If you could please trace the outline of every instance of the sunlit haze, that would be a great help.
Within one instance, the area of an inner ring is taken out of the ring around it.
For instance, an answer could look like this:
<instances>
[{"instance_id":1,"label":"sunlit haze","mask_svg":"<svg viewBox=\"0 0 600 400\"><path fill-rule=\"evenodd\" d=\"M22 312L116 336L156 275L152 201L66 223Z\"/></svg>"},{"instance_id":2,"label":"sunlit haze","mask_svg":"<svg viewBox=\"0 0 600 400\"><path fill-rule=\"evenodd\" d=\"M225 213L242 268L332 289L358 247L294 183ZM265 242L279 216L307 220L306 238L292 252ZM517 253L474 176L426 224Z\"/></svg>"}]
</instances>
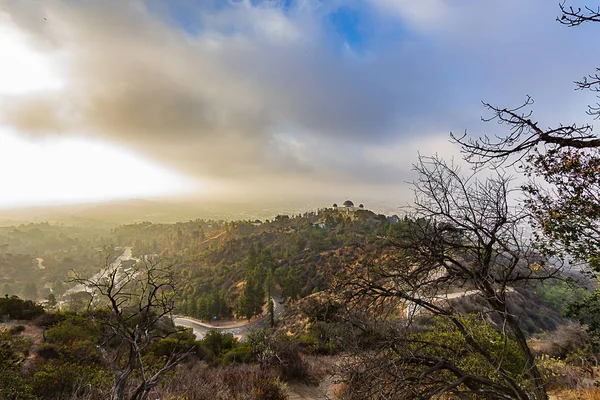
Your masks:
<instances>
[{"instance_id":1,"label":"sunlit haze","mask_svg":"<svg viewBox=\"0 0 600 400\"><path fill-rule=\"evenodd\" d=\"M99 141L76 138L49 138L35 139L0 130L0 167L3 189L0 198L0 207L14 207L85 202L170 195L175 196L202 190L200 182L185 178L178 174L117 146ZM0 26L0 95L21 95L33 92L53 92L61 89L63 78L54 60L37 53L27 45L25 38L15 29L8 26Z\"/></svg>"},{"instance_id":2,"label":"sunlit haze","mask_svg":"<svg viewBox=\"0 0 600 400\"><path fill-rule=\"evenodd\" d=\"M97 142L69 139L38 141L33 142L0 132L0 170L2 170L2 195L0 199L0 207L7 207L98 201L117 199L135 198L141 196L163 196L167 192L177 196L188 193L194 189L201 189L200 184L183 178L176 174L115 146Z\"/></svg>"},{"instance_id":3,"label":"sunlit haze","mask_svg":"<svg viewBox=\"0 0 600 400\"><path fill-rule=\"evenodd\" d=\"M449 132L468 132L474 135L502 133L503 126L482 123L482 100L505 106L519 105L528 94L536 100L536 117L542 126L585 118L584 109L590 98L573 92L572 80L594 69L594 52L581 51L590 35L586 30L566 30L556 23L556 4L541 0L492 2L354 0L325 2L297 1L77 1L22 1L4 1L0 7L0 148L3 188L0 206L67 203L153 196L203 195L216 197L291 199L318 196L332 199L366 197L402 202L418 153L460 158L457 147L448 143ZM570 79L561 79L567 69Z\"/></svg>"},{"instance_id":4,"label":"sunlit haze","mask_svg":"<svg viewBox=\"0 0 600 400\"><path fill-rule=\"evenodd\" d=\"M48 91L59 90L62 86L62 79L55 63L48 57L36 52L27 45L26 38L15 29L6 25L0 27L0 52L2 61L0 64L0 95L21 94L37 91Z\"/></svg>"}]
</instances>

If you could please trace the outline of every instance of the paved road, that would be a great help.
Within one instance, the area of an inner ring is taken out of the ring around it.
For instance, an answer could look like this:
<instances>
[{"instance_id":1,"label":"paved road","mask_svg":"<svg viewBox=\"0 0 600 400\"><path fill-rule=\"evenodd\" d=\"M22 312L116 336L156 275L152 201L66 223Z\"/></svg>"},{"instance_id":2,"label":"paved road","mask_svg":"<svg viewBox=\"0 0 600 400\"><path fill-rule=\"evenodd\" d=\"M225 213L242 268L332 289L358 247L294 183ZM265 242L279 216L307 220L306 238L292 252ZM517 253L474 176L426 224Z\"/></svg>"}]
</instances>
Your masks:
<instances>
[{"instance_id":1,"label":"paved road","mask_svg":"<svg viewBox=\"0 0 600 400\"><path fill-rule=\"evenodd\" d=\"M430 302L437 302L446 301L454 299L477 295L482 293L478 290L469 290L465 291L462 291L437 295L433 297L424 299ZM412 317L421 313L422 307L411 302L408 302L406 309L406 314L408 318ZM515 292L514 288L510 287L506 287L506 293Z\"/></svg>"},{"instance_id":2,"label":"paved road","mask_svg":"<svg viewBox=\"0 0 600 400\"><path fill-rule=\"evenodd\" d=\"M116 258L110 265L106 267L101 269L98 273L91 277L90 280L97 281L106 276L111 272L121 267L122 262L127 261L134 260L138 260L132 256L132 247L125 247L122 255ZM82 284L78 284L65 291L65 293L59 297L57 304L59 309L63 307L69 300L69 296L76 293L83 292L90 292L92 289ZM41 269L41 263L44 259L37 259ZM116 277L119 278L120 274Z\"/></svg>"},{"instance_id":3,"label":"paved road","mask_svg":"<svg viewBox=\"0 0 600 400\"><path fill-rule=\"evenodd\" d=\"M176 317L173 319L176 325L192 328L194 333L199 340L205 335L207 331L214 329L227 333L231 333L237 336L244 337L251 328L266 328L269 324L268 314L259 319L243 326L232 328L223 328L202 323L184 316ZM122 262L135 259L132 255L132 247L125 247L122 255L120 256L112 263L108 267L103 269L90 279L96 280L110 272L121 267ZM274 304L274 319L277 321L285 308L280 296L276 294L272 297ZM90 290L82 284L78 284L65 292L63 298L70 294ZM59 303L64 303L64 300Z\"/></svg>"},{"instance_id":4,"label":"paved road","mask_svg":"<svg viewBox=\"0 0 600 400\"><path fill-rule=\"evenodd\" d=\"M125 247L122 255L116 258L117 259L108 266L109 267L104 268L99 272L90 278L91 281L96 281L100 279L116 269L120 268L123 261L136 260L132 255L132 247ZM78 284L73 287L69 289L63 294L63 298L66 298L68 295L79 292L89 291L89 288L84 286L83 284Z\"/></svg>"},{"instance_id":5,"label":"paved road","mask_svg":"<svg viewBox=\"0 0 600 400\"><path fill-rule=\"evenodd\" d=\"M217 330L224 333L230 333L243 338L251 328L263 328L268 327L269 323L268 314L257 320L240 327L228 328L223 328L207 324L201 323L193 319L187 318L183 316L175 317L173 320L176 325L191 328L197 339L202 339L208 330ZM272 297L274 304L274 319L277 321L285 308L281 299L277 294Z\"/></svg>"}]
</instances>

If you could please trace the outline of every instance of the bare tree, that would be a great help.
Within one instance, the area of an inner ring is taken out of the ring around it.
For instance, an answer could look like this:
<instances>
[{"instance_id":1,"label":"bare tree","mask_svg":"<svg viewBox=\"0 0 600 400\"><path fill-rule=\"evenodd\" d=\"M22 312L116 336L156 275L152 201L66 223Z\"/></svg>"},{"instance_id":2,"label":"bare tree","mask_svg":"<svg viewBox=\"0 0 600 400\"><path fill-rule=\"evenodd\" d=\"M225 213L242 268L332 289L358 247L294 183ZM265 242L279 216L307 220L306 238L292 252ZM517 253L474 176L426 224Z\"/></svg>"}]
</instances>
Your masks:
<instances>
[{"instance_id":1,"label":"bare tree","mask_svg":"<svg viewBox=\"0 0 600 400\"><path fill-rule=\"evenodd\" d=\"M408 319L402 323L386 317L383 325L370 328L360 322L354 323L381 343L377 353L384 350L386 367L370 381L374 385L391 372L396 374L393 379L381 384L378 390L394 390L394 398L430 398L446 393L466 399L476 395L491 399L529 399L528 392L539 400L547 399L544 382L519 324L519 316L511 305L510 293L542 280L554 278L559 270L547 267L529 241L523 225L528 216L522 207L510 205L511 179L497 170L492 178L479 180L476 175L462 177L459 168L436 157L421 157L415 168L420 176L415 183L415 204L411 216L397 235L392 239L397 249L394 257L349 269L336 287L344 303L366 311L370 316L381 315L388 316L400 307L408 309ZM413 321L419 314L436 316L450 322L452 329L461 339L470 354L476 354L478 360L488 366L488 375L477 375L460 367L461 354L450 357L448 351L451 346L415 338ZM501 344L514 343L525 363L518 373L507 367L507 352L491 348L487 340L479 340L471 327L455 308L452 299L461 293L478 300L481 306L479 315L495 323ZM373 366L366 362L364 371L373 371Z\"/></svg>"},{"instance_id":2,"label":"bare tree","mask_svg":"<svg viewBox=\"0 0 600 400\"><path fill-rule=\"evenodd\" d=\"M521 160L530 156L526 161L530 161L541 155L548 153L552 156L554 151L561 149L577 150L586 149L597 150L600 146L600 138L593 133L593 126L587 123L581 124L572 123L559 125L554 127L546 127L534 119L533 114L530 108L533 104L533 99L528 96L523 104L515 108L498 107L484 102L484 107L491 111L491 116L483 121L494 121L508 126L509 130L508 134L497 136L483 136L473 140L465 135L451 135L454 140L462 146L466 159L478 166L495 165L509 161ZM569 27L577 27L583 24L600 22L600 6L572 7L564 1L559 4L560 15L557 19L560 23ZM600 94L600 68L596 68L595 72L574 83L577 90L589 90ZM600 104L588 105L588 114L596 119L600 117Z\"/></svg>"},{"instance_id":3,"label":"bare tree","mask_svg":"<svg viewBox=\"0 0 600 400\"><path fill-rule=\"evenodd\" d=\"M173 275L170 268L161 266L159 261L144 259L126 270L109 264L98 278L90 279L76 277L73 281L84 285L92 296L89 306L94 310L93 321L102 334L102 340L99 346L103 356L110 365L114 374L114 382L110 400L146 400L150 392L160 381L163 376L185 360L191 353L191 349L176 350L163 360L160 367L149 367L143 357L150 344L157 340L176 335L179 331L172 322L175 292Z\"/></svg>"},{"instance_id":4,"label":"bare tree","mask_svg":"<svg viewBox=\"0 0 600 400\"><path fill-rule=\"evenodd\" d=\"M587 22L600 22L600 7L592 7L586 6L582 8L580 7L567 6L565 1L559 4L561 15L557 20L561 23L570 27L575 27Z\"/></svg>"},{"instance_id":5,"label":"bare tree","mask_svg":"<svg viewBox=\"0 0 600 400\"><path fill-rule=\"evenodd\" d=\"M543 128L539 122L534 120L533 113L529 107L535 102L528 96L524 103L514 108L502 108L483 102L484 107L491 112L491 117L482 119L487 122L495 121L500 124L508 126L509 131L507 135L501 136L484 136L474 139L470 138L465 134L459 136L451 133L451 139L462 146L462 151L467 161L478 167L490 166L495 167L505 164L513 165L521 161L531 161L541 153L562 148L585 149L594 149L600 147L600 139L592 133L593 127L588 124L577 124L561 125L551 128Z\"/></svg>"},{"instance_id":6,"label":"bare tree","mask_svg":"<svg viewBox=\"0 0 600 400\"><path fill-rule=\"evenodd\" d=\"M548 255L569 260L580 265L583 271L598 278L600 274L600 137L593 131L594 125L588 122L580 123L571 122L548 127L533 118L533 101L529 96L521 106L513 108L503 108L484 103L492 115L485 121L495 121L506 126L509 131L502 135L471 138L466 135L452 135L454 141L461 145L465 159L479 169L489 166L516 165L530 180L522 189L527 196L526 204L532 216L532 224L539 238L540 250ZM569 27L577 27L583 24L600 22L600 6L574 7L562 1L557 21ZM588 326L588 330L596 337L600 337L600 323L596 311L600 302L600 291L596 291L584 301L572 306L572 315ZM596 68L594 72L575 82L575 88L600 94L600 68ZM587 114L594 119L600 118L600 103L588 105Z\"/></svg>"}]
</instances>

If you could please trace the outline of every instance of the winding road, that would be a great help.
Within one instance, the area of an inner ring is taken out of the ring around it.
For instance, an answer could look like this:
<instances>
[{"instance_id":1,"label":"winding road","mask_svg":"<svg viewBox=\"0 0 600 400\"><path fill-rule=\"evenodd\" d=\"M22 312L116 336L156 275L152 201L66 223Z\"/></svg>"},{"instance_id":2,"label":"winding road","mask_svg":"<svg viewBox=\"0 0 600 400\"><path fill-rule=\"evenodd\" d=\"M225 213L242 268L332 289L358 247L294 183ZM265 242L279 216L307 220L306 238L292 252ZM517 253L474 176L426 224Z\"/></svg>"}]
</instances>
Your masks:
<instances>
[{"instance_id":1,"label":"winding road","mask_svg":"<svg viewBox=\"0 0 600 400\"><path fill-rule=\"evenodd\" d=\"M89 279L95 281L100 279L116 269L120 268L123 261L136 260L132 255L132 247L125 247L122 255L118 257L107 267L102 269L96 274ZM78 284L67 290L63 295L63 298L67 298L68 295L75 293L82 292L91 290L83 284Z\"/></svg>"},{"instance_id":2,"label":"winding road","mask_svg":"<svg viewBox=\"0 0 600 400\"><path fill-rule=\"evenodd\" d=\"M191 328L197 339L202 339L208 330L216 330L225 333L230 333L243 339L250 329L255 328L261 329L267 327L269 324L269 319L268 314L255 321L239 327L219 327L203 323L191 318L183 316L178 316L173 318L175 325L184 327ZM272 299L274 303L274 318L276 322L285 309L281 298L277 295L274 295Z\"/></svg>"},{"instance_id":3,"label":"winding road","mask_svg":"<svg viewBox=\"0 0 600 400\"><path fill-rule=\"evenodd\" d=\"M203 323L190 317L182 316L177 316L173 318L175 325L191 328L198 339L202 339L208 330L217 330L226 333L230 333L243 339L250 329L255 328L266 328L269 324L269 319L268 314L254 321L238 327L221 327ZM132 255L132 247L125 247L123 254L107 267L103 269L90 279L96 280L117 269L121 268L122 262L132 260L136 260ZM274 319L277 321L285 308L282 300L279 295L273 295L272 299L274 303ZM66 299L68 295L91 290L82 284L78 284L66 291L62 297ZM40 258L37 262L41 265Z\"/></svg>"}]
</instances>

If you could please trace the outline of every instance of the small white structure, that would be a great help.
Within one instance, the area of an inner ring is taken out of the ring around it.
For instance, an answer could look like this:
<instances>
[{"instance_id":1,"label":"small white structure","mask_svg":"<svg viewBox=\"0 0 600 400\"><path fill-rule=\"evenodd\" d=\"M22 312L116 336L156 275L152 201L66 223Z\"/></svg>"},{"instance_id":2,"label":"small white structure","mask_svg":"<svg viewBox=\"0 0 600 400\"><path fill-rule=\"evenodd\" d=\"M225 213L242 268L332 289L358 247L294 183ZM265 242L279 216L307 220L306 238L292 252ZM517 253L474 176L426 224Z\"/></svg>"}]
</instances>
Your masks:
<instances>
[{"instance_id":1,"label":"small white structure","mask_svg":"<svg viewBox=\"0 0 600 400\"><path fill-rule=\"evenodd\" d=\"M357 208L351 200L347 200L343 202L341 207L339 207L335 202L331 208L335 211L352 212L356 211L363 210L365 209L363 204L360 204Z\"/></svg>"},{"instance_id":2,"label":"small white structure","mask_svg":"<svg viewBox=\"0 0 600 400\"><path fill-rule=\"evenodd\" d=\"M360 204L357 208L351 200L347 200L343 203L343 208L341 209L347 212L362 210L364 210L364 205L362 204Z\"/></svg>"}]
</instances>

